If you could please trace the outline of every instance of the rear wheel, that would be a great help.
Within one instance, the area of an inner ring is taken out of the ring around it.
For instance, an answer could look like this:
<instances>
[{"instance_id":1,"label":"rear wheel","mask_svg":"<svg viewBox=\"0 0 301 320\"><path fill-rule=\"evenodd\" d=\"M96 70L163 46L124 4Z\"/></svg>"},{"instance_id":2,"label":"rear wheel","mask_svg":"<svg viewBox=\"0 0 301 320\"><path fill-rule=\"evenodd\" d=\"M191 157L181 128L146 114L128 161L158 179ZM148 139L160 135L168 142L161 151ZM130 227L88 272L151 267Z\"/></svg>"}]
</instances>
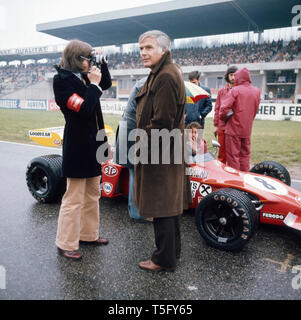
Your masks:
<instances>
[{"instance_id":1,"label":"rear wheel","mask_svg":"<svg viewBox=\"0 0 301 320\"><path fill-rule=\"evenodd\" d=\"M290 175L286 168L279 163L278 163L274 161L266 161L255 165L255 166L251 168L250 172L265 175L279 180L290 186L291 184L291 180Z\"/></svg>"},{"instance_id":2,"label":"rear wheel","mask_svg":"<svg viewBox=\"0 0 301 320\"><path fill-rule=\"evenodd\" d=\"M59 155L45 155L33 159L28 165L26 172L26 180L28 188L33 197L40 202L45 203L49 203L53 202L60 201L65 191L66 187L66 180L62 176L62 157Z\"/></svg>"},{"instance_id":3,"label":"rear wheel","mask_svg":"<svg viewBox=\"0 0 301 320\"><path fill-rule=\"evenodd\" d=\"M242 249L252 236L258 224L257 213L251 199L244 193L238 190L228 188L230 189L220 189L204 197L196 209L196 223L199 233L209 245L220 250L227 251L237 251Z\"/></svg>"}]
</instances>

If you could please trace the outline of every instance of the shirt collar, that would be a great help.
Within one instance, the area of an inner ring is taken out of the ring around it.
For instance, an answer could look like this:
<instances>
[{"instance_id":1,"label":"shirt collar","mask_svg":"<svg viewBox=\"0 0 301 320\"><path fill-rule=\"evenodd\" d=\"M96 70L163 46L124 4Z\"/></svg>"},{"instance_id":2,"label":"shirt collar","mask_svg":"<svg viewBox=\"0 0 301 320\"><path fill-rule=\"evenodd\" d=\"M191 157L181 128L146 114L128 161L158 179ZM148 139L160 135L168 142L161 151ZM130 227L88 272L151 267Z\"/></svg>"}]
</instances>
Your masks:
<instances>
[{"instance_id":1,"label":"shirt collar","mask_svg":"<svg viewBox=\"0 0 301 320\"><path fill-rule=\"evenodd\" d=\"M171 63L172 62L171 58L171 54L170 51L167 51L162 57L159 61L151 71L151 74L155 74L158 73L162 66L168 63Z\"/></svg>"}]
</instances>

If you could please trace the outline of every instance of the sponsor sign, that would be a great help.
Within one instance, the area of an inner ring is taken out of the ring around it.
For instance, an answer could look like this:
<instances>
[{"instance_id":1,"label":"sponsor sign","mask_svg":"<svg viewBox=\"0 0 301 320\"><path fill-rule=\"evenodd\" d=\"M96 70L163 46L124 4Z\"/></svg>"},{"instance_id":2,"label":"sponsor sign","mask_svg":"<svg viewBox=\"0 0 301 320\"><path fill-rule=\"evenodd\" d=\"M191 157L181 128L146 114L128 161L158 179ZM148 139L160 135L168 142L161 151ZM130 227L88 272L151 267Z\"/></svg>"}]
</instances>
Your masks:
<instances>
[{"instance_id":1,"label":"sponsor sign","mask_svg":"<svg viewBox=\"0 0 301 320\"><path fill-rule=\"evenodd\" d=\"M280 220L284 220L284 215L280 214L268 213L263 212L262 215L262 217L272 219Z\"/></svg>"},{"instance_id":2,"label":"sponsor sign","mask_svg":"<svg viewBox=\"0 0 301 320\"><path fill-rule=\"evenodd\" d=\"M196 192L198 189L200 185L200 182L192 181L190 181L191 185L191 188L192 198L195 198Z\"/></svg>"},{"instance_id":3,"label":"sponsor sign","mask_svg":"<svg viewBox=\"0 0 301 320\"><path fill-rule=\"evenodd\" d=\"M104 165L103 171L105 175L109 177L113 177L117 175L118 173L118 169L115 167L110 165L106 165L105 167Z\"/></svg>"},{"instance_id":4,"label":"sponsor sign","mask_svg":"<svg viewBox=\"0 0 301 320\"><path fill-rule=\"evenodd\" d=\"M105 194L109 195L112 191L113 189L113 185L110 183L106 182L102 184L102 190L103 190Z\"/></svg>"},{"instance_id":5,"label":"sponsor sign","mask_svg":"<svg viewBox=\"0 0 301 320\"><path fill-rule=\"evenodd\" d=\"M101 104L102 112L105 113L117 114L122 115L126 109L127 101L101 101Z\"/></svg>"},{"instance_id":6,"label":"sponsor sign","mask_svg":"<svg viewBox=\"0 0 301 320\"><path fill-rule=\"evenodd\" d=\"M202 184L199 189L199 191L200 195L204 197L211 193L212 193L212 187L210 185Z\"/></svg>"},{"instance_id":7,"label":"sponsor sign","mask_svg":"<svg viewBox=\"0 0 301 320\"><path fill-rule=\"evenodd\" d=\"M289 119L292 121L301 121L301 104L279 103L271 103L267 102L269 103L260 103L257 114L255 118L255 119L262 120L274 120L276 121ZM207 116L208 117L214 118L214 106L212 110ZM213 105L215 105L214 102Z\"/></svg>"},{"instance_id":8,"label":"sponsor sign","mask_svg":"<svg viewBox=\"0 0 301 320\"><path fill-rule=\"evenodd\" d=\"M20 107L21 109L38 110L46 110L48 109L48 105L47 100L21 100L20 103Z\"/></svg>"},{"instance_id":9,"label":"sponsor sign","mask_svg":"<svg viewBox=\"0 0 301 320\"><path fill-rule=\"evenodd\" d=\"M18 99L0 99L0 108L11 109L18 109L19 107L20 100Z\"/></svg>"},{"instance_id":10,"label":"sponsor sign","mask_svg":"<svg viewBox=\"0 0 301 320\"><path fill-rule=\"evenodd\" d=\"M60 111L60 109L58 105L56 104L55 100L48 100L48 111Z\"/></svg>"}]
</instances>

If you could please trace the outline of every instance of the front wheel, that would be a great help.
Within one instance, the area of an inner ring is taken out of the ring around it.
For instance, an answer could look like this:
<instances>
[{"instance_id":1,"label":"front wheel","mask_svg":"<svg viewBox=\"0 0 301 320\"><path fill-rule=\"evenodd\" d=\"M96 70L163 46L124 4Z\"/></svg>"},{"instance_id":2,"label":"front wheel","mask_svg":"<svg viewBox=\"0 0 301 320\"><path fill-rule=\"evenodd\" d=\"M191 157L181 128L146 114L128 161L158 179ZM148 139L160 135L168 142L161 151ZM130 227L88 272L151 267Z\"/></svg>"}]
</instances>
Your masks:
<instances>
[{"instance_id":1,"label":"front wheel","mask_svg":"<svg viewBox=\"0 0 301 320\"><path fill-rule=\"evenodd\" d=\"M33 197L40 202L44 203L48 203L55 202L61 200L66 188L66 179L62 177L62 157L59 155L46 155L32 159L28 165L26 172L26 180L28 188Z\"/></svg>"},{"instance_id":2,"label":"front wheel","mask_svg":"<svg viewBox=\"0 0 301 320\"><path fill-rule=\"evenodd\" d=\"M277 179L290 186L291 184L291 178L289 173L286 168L279 163L278 163L274 161L265 161L255 165L255 166L251 168L250 172L264 175Z\"/></svg>"},{"instance_id":3,"label":"front wheel","mask_svg":"<svg viewBox=\"0 0 301 320\"><path fill-rule=\"evenodd\" d=\"M252 236L258 224L257 213L251 199L244 193L238 190L228 188L215 191L203 198L196 209L196 224L200 234L209 245L220 250L227 251L237 251L242 249Z\"/></svg>"}]
</instances>

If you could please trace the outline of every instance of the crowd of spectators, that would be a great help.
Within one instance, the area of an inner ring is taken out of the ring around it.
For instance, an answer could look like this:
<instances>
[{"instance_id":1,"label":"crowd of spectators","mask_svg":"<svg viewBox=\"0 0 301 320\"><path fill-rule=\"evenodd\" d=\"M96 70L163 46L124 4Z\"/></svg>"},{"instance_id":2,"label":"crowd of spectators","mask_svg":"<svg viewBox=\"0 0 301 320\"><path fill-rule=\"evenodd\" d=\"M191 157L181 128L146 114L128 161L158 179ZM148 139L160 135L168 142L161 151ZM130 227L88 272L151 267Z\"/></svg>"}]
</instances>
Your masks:
<instances>
[{"instance_id":1,"label":"crowd of spectators","mask_svg":"<svg viewBox=\"0 0 301 320\"><path fill-rule=\"evenodd\" d=\"M279 55L276 60L279 61L291 61L295 60L297 56L301 53L301 39L297 39L299 40L294 40L290 41L288 45L286 46L281 50L280 51Z\"/></svg>"},{"instance_id":2,"label":"crowd of spectators","mask_svg":"<svg viewBox=\"0 0 301 320\"><path fill-rule=\"evenodd\" d=\"M291 41L288 45L284 46L283 40L261 43L263 44L256 44L255 42L249 43L232 44L219 46L214 46L209 48L195 47L172 50L172 56L175 62L182 66L201 65L215 65L224 64L229 65L233 64L252 63L279 61L293 61L301 51L301 39ZM117 53L109 56L110 62L111 69L120 69L143 68L140 57L139 52L133 52L129 53Z\"/></svg>"},{"instance_id":3,"label":"crowd of spectators","mask_svg":"<svg viewBox=\"0 0 301 320\"><path fill-rule=\"evenodd\" d=\"M27 87L45 79L45 75L49 72L53 72L53 66L48 64L30 64L26 66L24 64L16 65L9 65L0 67L0 95L4 94L23 88Z\"/></svg>"},{"instance_id":4,"label":"crowd of spectators","mask_svg":"<svg viewBox=\"0 0 301 320\"><path fill-rule=\"evenodd\" d=\"M172 49L172 56L175 62L182 66L218 65L222 64L231 65L245 63L252 63L278 61L293 61L301 52L301 39L291 41L285 46L282 40L258 44L254 42L250 43L231 44L227 45L208 47L204 48L200 47L196 47L177 49ZM0 95L29 86L45 79L45 75L49 72L55 72L52 64L30 64L26 66L22 64L18 66L6 66L0 67ZM111 70L144 68L141 62L139 51L134 51L129 53L117 53L108 55Z\"/></svg>"}]
</instances>

